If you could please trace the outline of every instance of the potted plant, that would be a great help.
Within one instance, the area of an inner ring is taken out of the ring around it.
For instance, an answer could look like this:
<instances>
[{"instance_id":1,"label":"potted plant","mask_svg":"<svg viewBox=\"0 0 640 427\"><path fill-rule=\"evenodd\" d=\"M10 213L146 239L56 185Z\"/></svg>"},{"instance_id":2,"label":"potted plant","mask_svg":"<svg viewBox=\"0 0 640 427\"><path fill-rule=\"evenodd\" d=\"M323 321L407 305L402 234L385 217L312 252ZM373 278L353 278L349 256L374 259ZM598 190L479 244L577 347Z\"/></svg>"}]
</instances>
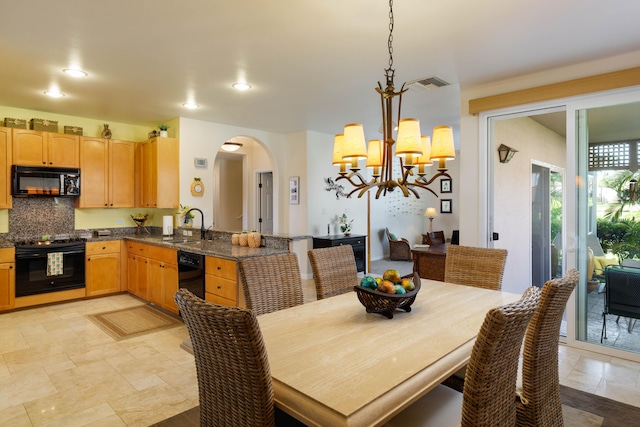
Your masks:
<instances>
[{"instance_id":1,"label":"potted plant","mask_svg":"<svg viewBox=\"0 0 640 427\"><path fill-rule=\"evenodd\" d=\"M347 216L344 212L339 218L341 232L346 236L350 235L353 219L349 220Z\"/></svg>"},{"instance_id":2,"label":"potted plant","mask_svg":"<svg viewBox=\"0 0 640 427\"><path fill-rule=\"evenodd\" d=\"M160 130L160 136L163 137L167 137L168 135L168 131L167 133L168 127L166 124L161 124L157 126Z\"/></svg>"},{"instance_id":3,"label":"potted plant","mask_svg":"<svg viewBox=\"0 0 640 427\"><path fill-rule=\"evenodd\" d=\"M191 227L193 223L193 220L194 216L193 212L187 212L191 209L190 206L184 206L180 204L180 208L181 224L182 224L187 227Z\"/></svg>"}]
</instances>

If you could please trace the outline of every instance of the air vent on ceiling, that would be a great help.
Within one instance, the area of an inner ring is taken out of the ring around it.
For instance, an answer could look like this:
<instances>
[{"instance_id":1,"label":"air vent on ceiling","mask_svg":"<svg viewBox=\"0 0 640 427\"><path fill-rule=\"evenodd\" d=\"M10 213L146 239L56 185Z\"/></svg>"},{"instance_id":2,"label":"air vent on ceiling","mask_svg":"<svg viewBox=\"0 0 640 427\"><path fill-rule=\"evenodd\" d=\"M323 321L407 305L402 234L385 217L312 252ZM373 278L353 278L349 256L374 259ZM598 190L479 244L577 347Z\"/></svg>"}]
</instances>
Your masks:
<instances>
[{"instance_id":1,"label":"air vent on ceiling","mask_svg":"<svg viewBox=\"0 0 640 427\"><path fill-rule=\"evenodd\" d=\"M423 78L412 81L407 83L412 87L423 89L432 89L436 88L451 85L441 78L436 76L432 76L434 77Z\"/></svg>"}]
</instances>

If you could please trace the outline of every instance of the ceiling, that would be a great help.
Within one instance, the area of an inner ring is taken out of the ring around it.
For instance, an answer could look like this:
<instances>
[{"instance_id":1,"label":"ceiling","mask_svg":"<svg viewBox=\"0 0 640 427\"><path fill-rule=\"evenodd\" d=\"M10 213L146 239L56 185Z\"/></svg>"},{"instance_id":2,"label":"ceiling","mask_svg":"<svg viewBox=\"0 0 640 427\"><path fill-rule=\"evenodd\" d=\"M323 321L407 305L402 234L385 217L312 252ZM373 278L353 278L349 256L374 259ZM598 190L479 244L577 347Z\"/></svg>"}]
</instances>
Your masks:
<instances>
[{"instance_id":1,"label":"ceiling","mask_svg":"<svg viewBox=\"0 0 640 427\"><path fill-rule=\"evenodd\" d=\"M379 95L374 90L388 66L388 2L367 0L284 1L112 0L105 2L70 0L22 0L3 3L3 23L0 27L0 105L153 127L172 118L181 117L286 133L306 129L330 134L339 133L346 122L364 123L368 138L375 138L381 119ZM640 2L616 0L604 8L601 0L544 0L522 3L511 0L461 1L441 0L403 0L394 5L393 55L397 89L402 83L436 75L452 85L431 90L411 89L403 98L403 117L419 117L425 135L434 125L459 125L459 89L563 66L635 51L640 45L640 33L637 29ZM89 76L73 80L60 71L71 67L84 69ZM233 82L245 80L253 86L251 91L239 92L230 88ZM67 95L58 99L47 98L43 92L54 87ZM181 105L189 100L201 105L198 110L187 110Z\"/></svg>"}]
</instances>

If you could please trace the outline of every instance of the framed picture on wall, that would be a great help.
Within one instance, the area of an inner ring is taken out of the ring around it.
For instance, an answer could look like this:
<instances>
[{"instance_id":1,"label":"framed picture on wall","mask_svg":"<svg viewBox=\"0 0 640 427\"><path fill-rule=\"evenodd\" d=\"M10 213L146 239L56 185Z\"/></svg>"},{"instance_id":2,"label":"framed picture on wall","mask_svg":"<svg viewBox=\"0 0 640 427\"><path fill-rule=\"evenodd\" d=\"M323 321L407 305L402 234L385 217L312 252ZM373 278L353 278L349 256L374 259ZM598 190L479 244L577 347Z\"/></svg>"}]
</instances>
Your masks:
<instances>
[{"instance_id":1,"label":"framed picture on wall","mask_svg":"<svg viewBox=\"0 0 640 427\"><path fill-rule=\"evenodd\" d=\"M294 176L289 178L289 203L292 204L299 204L299 178L298 176Z\"/></svg>"},{"instance_id":2,"label":"framed picture on wall","mask_svg":"<svg viewBox=\"0 0 640 427\"><path fill-rule=\"evenodd\" d=\"M440 192L443 193L452 193L452 180L448 178L444 178L440 180L440 185L441 187Z\"/></svg>"},{"instance_id":3,"label":"framed picture on wall","mask_svg":"<svg viewBox=\"0 0 640 427\"><path fill-rule=\"evenodd\" d=\"M441 204L440 208L440 212L444 214L447 213L452 213L452 200L450 199L441 199L440 204Z\"/></svg>"}]
</instances>

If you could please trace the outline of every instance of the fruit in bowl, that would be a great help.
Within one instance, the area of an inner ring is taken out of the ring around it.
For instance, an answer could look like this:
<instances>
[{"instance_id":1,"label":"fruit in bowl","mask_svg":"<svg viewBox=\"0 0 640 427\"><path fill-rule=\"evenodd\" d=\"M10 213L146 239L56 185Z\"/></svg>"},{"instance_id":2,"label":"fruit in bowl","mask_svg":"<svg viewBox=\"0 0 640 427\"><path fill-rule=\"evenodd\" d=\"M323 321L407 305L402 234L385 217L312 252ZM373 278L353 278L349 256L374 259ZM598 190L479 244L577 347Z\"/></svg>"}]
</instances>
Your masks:
<instances>
[{"instance_id":1,"label":"fruit in bowl","mask_svg":"<svg viewBox=\"0 0 640 427\"><path fill-rule=\"evenodd\" d=\"M395 294L395 287L394 283L388 280L383 280L378 287L378 291L391 294Z\"/></svg>"},{"instance_id":2,"label":"fruit in bowl","mask_svg":"<svg viewBox=\"0 0 640 427\"><path fill-rule=\"evenodd\" d=\"M377 280L374 277L370 276L365 276L361 279L360 284L360 286L367 288L369 288L375 290L377 289L379 284Z\"/></svg>"},{"instance_id":3,"label":"fruit in bowl","mask_svg":"<svg viewBox=\"0 0 640 427\"><path fill-rule=\"evenodd\" d=\"M402 278L398 270L393 269L389 269L384 272L382 278L391 282L395 284L400 282Z\"/></svg>"}]
</instances>

